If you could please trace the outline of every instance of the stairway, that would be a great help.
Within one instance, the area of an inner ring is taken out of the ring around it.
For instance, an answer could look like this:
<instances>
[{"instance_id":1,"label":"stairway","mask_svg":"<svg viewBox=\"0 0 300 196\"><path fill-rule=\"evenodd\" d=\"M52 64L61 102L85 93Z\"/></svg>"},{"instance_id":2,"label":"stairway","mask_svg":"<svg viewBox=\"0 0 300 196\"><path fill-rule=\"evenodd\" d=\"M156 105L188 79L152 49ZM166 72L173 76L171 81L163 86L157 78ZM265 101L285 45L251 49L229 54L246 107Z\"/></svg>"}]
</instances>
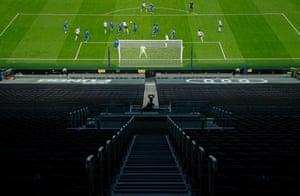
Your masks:
<instances>
[{"instance_id":1,"label":"stairway","mask_svg":"<svg viewBox=\"0 0 300 196\"><path fill-rule=\"evenodd\" d=\"M166 196L187 196L191 195L189 185L185 182L185 178L177 162L167 136L163 135L136 135L134 137L127 156L121 169L120 174L117 178L115 185L112 188L112 195L115 196Z\"/></svg>"},{"instance_id":2,"label":"stairway","mask_svg":"<svg viewBox=\"0 0 300 196\"><path fill-rule=\"evenodd\" d=\"M152 100L154 105L153 106L154 110L155 109L159 108L158 95L157 91L156 86L155 78L150 77L145 80L145 86L144 95L143 104L143 108L147 107L148 103L150 102L149 97L149 95L151 95L153 96L153 100Z\"/></svg>"}]
</instances>

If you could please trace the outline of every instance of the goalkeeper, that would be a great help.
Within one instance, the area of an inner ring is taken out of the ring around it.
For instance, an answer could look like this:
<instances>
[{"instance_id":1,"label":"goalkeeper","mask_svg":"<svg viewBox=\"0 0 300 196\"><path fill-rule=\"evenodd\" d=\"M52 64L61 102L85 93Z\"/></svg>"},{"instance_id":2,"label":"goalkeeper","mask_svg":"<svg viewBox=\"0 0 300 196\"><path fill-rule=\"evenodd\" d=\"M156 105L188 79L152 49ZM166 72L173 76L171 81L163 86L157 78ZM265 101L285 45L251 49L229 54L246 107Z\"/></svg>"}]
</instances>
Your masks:
<instances>
[{"instance_id":1,"label":"goalkeeper","mask_svg":"<svg viewBox=\"0 0 300 196\"><path fill-rule=\"evenodd\" d=\"M140 51L139 58L143 57L141 56L144 55L147 59L148 57L146 51L146 47L142 45L141 47L140 45Z\"/></svg>"}]
</instances>

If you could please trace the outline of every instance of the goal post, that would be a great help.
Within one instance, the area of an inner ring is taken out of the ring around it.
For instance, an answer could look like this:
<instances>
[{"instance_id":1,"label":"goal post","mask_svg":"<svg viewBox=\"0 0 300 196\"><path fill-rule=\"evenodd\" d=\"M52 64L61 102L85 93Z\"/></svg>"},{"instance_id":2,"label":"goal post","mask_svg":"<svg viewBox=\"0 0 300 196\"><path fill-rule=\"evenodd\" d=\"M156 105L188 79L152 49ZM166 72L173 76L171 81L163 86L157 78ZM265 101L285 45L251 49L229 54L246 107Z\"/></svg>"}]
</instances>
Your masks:
<instances>
[{"instance_id":1,"label":"goal post","mask_svg":"<svg viewBox=\"0 0 300 196\"><path fill-rule=\"evenodd\" d=\"M182 67L183 47L182 40L167 40L169 41L163 40L119 40L119 46L118 50L119 64L120 67Z\"/></svg>"}]
</instances>

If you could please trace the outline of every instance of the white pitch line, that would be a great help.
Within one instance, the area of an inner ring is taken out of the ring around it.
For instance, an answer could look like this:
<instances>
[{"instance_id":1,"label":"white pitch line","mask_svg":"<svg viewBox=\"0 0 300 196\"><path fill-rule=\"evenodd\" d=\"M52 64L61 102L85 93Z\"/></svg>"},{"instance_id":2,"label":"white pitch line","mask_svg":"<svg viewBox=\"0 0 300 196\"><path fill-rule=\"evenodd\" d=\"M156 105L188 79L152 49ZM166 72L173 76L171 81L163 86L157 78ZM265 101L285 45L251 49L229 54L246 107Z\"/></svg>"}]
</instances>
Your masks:
<instances>
[{"instance_id":1,"label":"white pitch line","mask_svg":"<svg viewBox=\"0 0 300 196\"><path fill-rule=\"evenodd\" d=\"M140 58L136 58L132 59L120 59L122 60L137 61L176 61L180 60L180 58L176 59L152 59L146 58L148 59L144 58L146 59L143 58L139 59Z\"/></svg>"},{"instance_id":2,"label":"white pitch line","mask_svg":"<svg viewBox=\"0 0 300 196\"><path fill-rule=\"evenodd\" d=\"M224 58L224 60L226 60L226 56L222 46L221 42L217 43L219 44L222 54Z\"/></svg>"},{"instance_id":3,"label":"white pitch line","mask_svg":"<svg viewBox=\"0 0 300 196\"><path fill-rule=\"evenodd\" d=\"M208 60L219 60L217 61L226 60L238 61L243 60L265 60L269 61L292 60L300 60L300 58L227 58L224 51L221 43L220 42L210 41L205 41L204 43L220 44L219 45L221 50L224 58L213 58L193 59L196 60L201 60L199 61ZM203 16L212 16L216 15L233 16L262 15L279 15L283 16L288 23L294 30L299 36L300 34L300 33L296 27L294 25L284 13L255 13L225 14L199 14L195 13L192 15ZM44 15L53 16L60 15L64 16L68 15L81 16L107 16L111 13L101 14L71 14L49 13L17 13L1 33L0 36L1 37L11 25L14 21L19 15ZM82 61L103 60L107 60L105 59L78 59L78 57L82 44L82 42L81 42L77 51L74 59L67 59L45 58L0 58L0 60L14 60L19 61L24 60L41 61L39 60L51 61L55 61L60 60L64 61L75 60ZM90 42L88 43L95 44L103 44L112 43L110 42ZM174 15L170 14L168 15L162 15L165 16L186 16L186 14L176 14ZM183 42L186 43L203 43L201 42ZM113 60L118 60L116 59L110 59ZM188 59L182 59L185 60L190 60ZM123 16L125 15L121 15L119 16ZM141 16L143 15L139 15L137 16ZM160 15L156 15L154 16L158 16Z\"/></svg>"},{"instance_id":4,"label":"white pitch line","mask_svg":"<svg viewBox=\"0 0 300 196\"><path fill-rule=\"evenodd\" d=\"M29 58L0 58L0 60L13 61L72 61L75 59L73 58L33 58L27 57ZM75 60L80 61L86 61L103 60L107 60L107 58L90 58L82 59L78 58ZM120 59L112 59L110 60L114 60L116 61Z\"/></svg>"},{"instance_id":5,"label":"white pitch line","mask_svg":"<svg viewBox=\"0 0 300 196\"><path fill-rule=\"evenodd\" d=\"M204 61L238 61L245 60L254 61L258 60L273 61L283 61L296 60L300 60L300 56L299 58L225 58L227 59L221 58L193 58L193 60ZM73 58L30 58L0 58L0 60L15 61L25 61L23 60L32 61L72 61L75 59ZM87 59L82 58L78 58L75 60L80 61L88 61L103 60L107 60L107 58L85 58ZM185 58L184 61L188 61L191 59L189 58ZM126 59L129 60L141 60L139 59ZM118 59L110 59L114 61L120 60ZM153 59L156 60L165 60L163 59ZM167 60L173 60L171 59L164 59ZM180 60L178 59L172 59L175 60Z\"/></svg>"},{"instance_id":6,"label":"white pitch line","mask_svg":"<svg viewBox=\"0 0 300 196\"><path fill-rule=\"evenodd\" d=\"M258 16L273 15L280 15L283 13L215 13L207 14L199 13L199 14L197 13L192 14L195 16Z\"/></svg>"},{"instance_id":7,"label":"white pitch line","mask_svg":"<svg viewBox=\"0 0 300 196\"><path fill-rule=\"evenodd\" d=\"M81 47L83 42L80 42L80 44L77 50L74 60L77 60Z\"/></svg>"},{"instance_id":8,"label":"white pitch line","mask_svg":"<svg viewBox=\"0 0 300 196\"><path fill-rule=\"evenodd\" d=\"M85 44L112 44L114 42L88 42Z\"/></svg>"},{"instance_id":9,"label":"white pitch line","mask_svg":"<svg viewBox=\"0 0 300 196\"><path fill-rule=\"evenodd\" d=\"M200 42L202 41L198 41L194 42L183 42L183 44L192 44L190 43L195 44L217 44L220 42L216 41L208 41Z\"/></svg>"},{"instance_id":10,"label":"white pitch line","mask_svg":"<svg viewBox=\"0 0 300 196\"><path fill-rule=\"evenodd\" d=\"M84 14L72 13L19 13L19 15L31 15L36 16L34 15L47 16L147 16L151 17L156 16L256 16L275 15L281 15L284 13L226 13L213 13L209 14L201 13L195 13L175 14L157 14L153 15L149 14L112 14L115 12L108 12L110 13L100 14L88 14L82 13Z\"/></svg>"},{"instance_id":11,"label":"white pitch line","mask_svg":"<svg viewBox=\"0 0 300 196\"><path fill-rule=\"evenodd\" d=\"M295 31L299 36L300 34L300 32L298 30L288 18L284 13L280 14L284 17L289 24Z\"/></svg>"},{"instance_id":12,"label":"white pitch line","mask_svg":"<svg viewBox=\"0 0 300 196\"><path fill-rule=\"evenodd\" d=\"M193 60L204 61L241 61L245 60L252 61L258 61L256 60L262 61L260 60L269 61L283 61L296 60L300 60L300 56L299 58L225 58L227 59L221 58L193 58ZM183 59L186 60L190 60L188 59Z\"/></svg>"},{"instance_id":13,"label":"white pitch line","mask_svg":"<svg viewBox=\"0 0 300 196\"><path fill-rule=\"evenodd\" d=\"M299 58L295 57L297 58L275 58L269 57L271 58L265 57L267 58L228 58L225 60L253 60L253 61L257 60L261 60L274 61L280 61L285 60L283 61L288 60L300 60L300 56Z\"/></svg>"},{"instance_id":14,"label":"white pitch line","mask_svg":"<svg viewBox=\"0 0 300 196\"><path fill-rule=\"evenodd\" d=\"M84 16L91 17L108 16L126 16L141 17L139 16L148 17L153 17L153 15L149 14L76 14L68 13L70 14L64 13L20 13L20 15L27 16ZM166 16L164 17L173 16L179 16L177 17L186 16L192 16L189 14L155 14L155 16ZM196 16L195 14L194 16Z\"/></svg>"},{"instance_id":15,"label":"white pitch line","mask_svg":"<svg viewBox=\"0 0 300 196\"><path fill-rule=\"evenodd\" d=\"M121 67L149 67L149 65L118 65ZM164 67L168 67L172 68L177 67L183 67L183 65L164 65ZM151 67L161 67L163 66L157 65L151 65Z\"/></svg>"},{"instance_id":16,"label":"white pitch line","mask_svg":"<svg viewBox=\"0 0 300 196\"><path fill-rule=\"evenodd\" d=\"M11 20L8 24L0 34L0 38L2 36L14 21L19 15L19 13L17 13Z\"/></svg>"}]
</instances>

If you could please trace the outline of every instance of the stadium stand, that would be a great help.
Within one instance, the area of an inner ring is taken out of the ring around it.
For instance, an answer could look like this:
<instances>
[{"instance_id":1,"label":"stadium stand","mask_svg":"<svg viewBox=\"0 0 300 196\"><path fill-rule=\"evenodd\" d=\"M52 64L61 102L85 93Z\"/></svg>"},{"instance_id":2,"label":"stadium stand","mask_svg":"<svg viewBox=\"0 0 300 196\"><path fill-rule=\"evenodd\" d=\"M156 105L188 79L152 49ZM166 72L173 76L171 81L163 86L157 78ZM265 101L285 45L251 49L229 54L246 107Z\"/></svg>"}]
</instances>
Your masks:
<instances>
[{"instance_id":1,"label":"stadium stand","mask_svg":"<svg viewBox=\"0 0 300 196\"><path fill-rule=\"evenodd\" d=\"M1 192L9 191L9 195L19 195L20 191L28 195L133 195L154 195L158 196L179 195L299 195L300 191L297 184L300 173L299 145L300 99L299 82L290 83L285 82L254 84L207 84L175 83L156 80L157 97L160 107L167 105L167 110L155 109L143 110L145 91L145 85L124 82L108 84L78 84L16 83L18 79L9 83L0 83L0 120L1 169L3 185ZM140 110L131 111L131 105L140 105ZM77 114L81 123L77 122Z\"/></svg>"}]
</instances>

